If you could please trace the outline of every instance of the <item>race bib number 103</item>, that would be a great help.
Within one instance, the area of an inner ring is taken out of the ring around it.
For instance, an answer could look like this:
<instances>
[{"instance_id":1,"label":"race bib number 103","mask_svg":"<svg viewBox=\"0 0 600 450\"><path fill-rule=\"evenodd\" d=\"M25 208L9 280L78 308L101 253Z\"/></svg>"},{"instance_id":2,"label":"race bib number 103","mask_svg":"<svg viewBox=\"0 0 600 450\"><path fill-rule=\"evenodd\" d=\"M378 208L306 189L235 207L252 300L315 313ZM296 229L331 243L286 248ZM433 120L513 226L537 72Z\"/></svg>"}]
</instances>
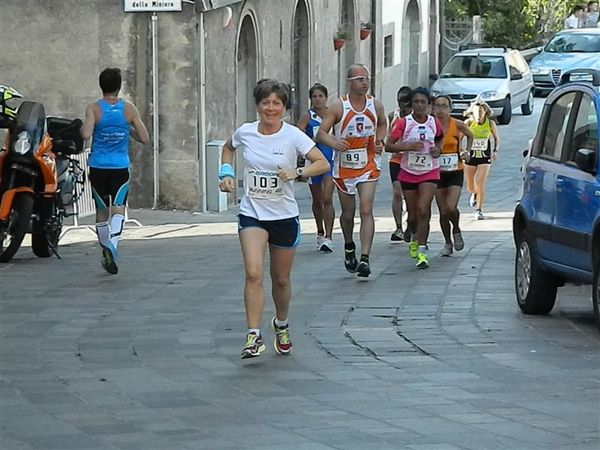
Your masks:
<instances>
[{"instance_id":1,"label":"race bib number 103","mask_svg":"<svg viewBox=\"0 0 600 450\"><path fill-rule=\"evenodd\" d=\"M275 199L283 197L283 189L282 180L278 177L276 172L248 169L246 178L247 196L258 199Z\"/></svg>"}]
</instances>

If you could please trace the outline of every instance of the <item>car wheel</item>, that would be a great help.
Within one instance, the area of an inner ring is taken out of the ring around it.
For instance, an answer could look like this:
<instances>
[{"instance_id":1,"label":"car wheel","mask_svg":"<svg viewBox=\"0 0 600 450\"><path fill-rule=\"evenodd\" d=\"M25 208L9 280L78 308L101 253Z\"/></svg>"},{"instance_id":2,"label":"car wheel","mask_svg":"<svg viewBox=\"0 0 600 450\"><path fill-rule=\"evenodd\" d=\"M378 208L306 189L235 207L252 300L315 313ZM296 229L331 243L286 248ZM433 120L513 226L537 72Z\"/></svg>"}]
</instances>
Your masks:
<instances>
[{"instance_id":1,"label":"car wheel","mask_svg":"<svg viewBox=\"0 0 600 450\"><path fill-rule=\"evenodd\" d=\"M512 107L511 102L509 97L508 96L505 100L503 109L501 114L498 118L499 125L500 124L505 125L510 123L511 122L512 114Z\"/></svg>"},{"instance_id":2,"label":"car wheel","mask_svg":"<svg viewBox=\"0 0 600 450\"><path fill-rule=\"evenodd\" d=\"M515 262L515 286L517 301L520 308L524 313L537 315L548 314L552 309L555 303L557 292L557 284L551 275L541 269L538 261L532 238L528 235L527 230L524 230L517 235L517 246Z\"/></svg>"},{"instance_id":3,"label":"car wheel","mask_svg":"<svg viewBox=\"0 0 600 450\"><path fill-rule=\"evenodd\" d=\"M521 105L521 110L522 114L527 116L532 114L534 109L534 99L533 90L529 92L529 94L526 103Z\"/></svg>"},{"instance_id":4,"label":"car wheel","mask_svg":"<svg viewBox=\"0 0 600 450\"><path fill-rule=\"evenodd\" d=\"M598 328L600 329L600 255L597 255L595 259L594 268L594 278L592 298L593 304L594 314Z\"/></svg>"}]
</instances>

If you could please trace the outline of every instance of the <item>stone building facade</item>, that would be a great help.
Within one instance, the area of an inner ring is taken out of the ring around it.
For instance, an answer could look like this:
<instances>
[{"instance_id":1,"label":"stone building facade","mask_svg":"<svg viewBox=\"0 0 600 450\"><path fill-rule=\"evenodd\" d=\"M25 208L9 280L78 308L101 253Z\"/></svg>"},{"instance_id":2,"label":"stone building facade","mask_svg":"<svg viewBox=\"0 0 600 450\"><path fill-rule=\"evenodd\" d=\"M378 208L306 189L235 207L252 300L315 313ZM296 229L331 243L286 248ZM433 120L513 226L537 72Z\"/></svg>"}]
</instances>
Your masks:
<instances>
[{"instance_id":1,"label":"stone building facade","mask_svg":"<svg viewBox=\"0 0 600 450\"><path fill-rule=\"evenodd\" d=\"M332 99L345 89L345 73L348 65L356 61L367 65L373 73L372 92L380 97L383 91L383 61L383 8L381 0L184 0L181 12L159 12L155 20L149 12L125 13L123 0L51 0L3 0L0 21L0 40L5 43L0 54L0 84L13 85L28 99L44 102L48 116L82 117L86 103L100 97L97 75L104 67L120 67L125 75L122 96L136 104L152 135L153 113L153 19L157 46L158 136L159 202L162 206L203 211L206 207L206 183L214 174L206 174L206 142L228 138L239 124L256 118L251 91L257 80L265 77L276 78L291 85L293 102L289 119L293 121L308 105L308 89L315 81L327 85ZM153 206L153 147L132 144L132 175L130 205L138 207ZM345 44L339 52L333 49L333 36L339 28L348 33ZM374 26L369 38L360 39L360 30L362 22L371 22ZM422 61L428 61L430 46L418 49ZM423 0L427 6L418 10L421 17L429 11L430 0ZM423 19L420 30L428 30L430 22ZM387 82L395 85L402 81L392 76ZM394 22L403 21L401 13L394 15Z\"/></svg>"}]
</instances>

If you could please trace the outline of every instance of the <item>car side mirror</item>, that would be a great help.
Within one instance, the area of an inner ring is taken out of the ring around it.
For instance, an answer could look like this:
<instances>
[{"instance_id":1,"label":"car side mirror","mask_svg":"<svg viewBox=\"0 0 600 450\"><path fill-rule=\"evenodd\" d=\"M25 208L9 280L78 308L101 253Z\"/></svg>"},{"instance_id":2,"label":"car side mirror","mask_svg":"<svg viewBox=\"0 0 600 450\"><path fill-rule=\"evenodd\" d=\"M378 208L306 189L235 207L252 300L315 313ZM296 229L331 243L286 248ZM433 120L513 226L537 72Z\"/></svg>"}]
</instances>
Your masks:
<instances>
[{"instance_id":1,"label":"car side mirror","mask_svg":"<svg viewBox=\"0 0 600 450\"><path fill-rule=\"evenodd\" d=\"M538 53L542 52L543 48L544 47L539 46L541 47L537 47L536 49L537 53Z\"/></svg>"},{"instance_id":2,"label":"car side mirror","mask_svg":"<svg viewBox=\"0 0 600 450\"><path fill-rule=\"evenodd\" d=\"M429 77L430 80L434 81L438 79L439 77L439 75L437 74L430 74Z\"/></svg>"},{"instance_id":3,"label":"car side mirror","mask_svg":"<svg viewBox=\"0 0 600 450\"><path fill-rule=\"evenodd\" d=\"M523 75L520 73L515 73L511 75L511 80L519 80L523 79Z\"/></svg>"},{"instance_id":4,"label":"car side mirror","mask_svg":"<svg viewBox=\"0 0 600 450\"><path fill-rule=\"evenodd\" d=\"M579 169L591 174L596 174L596 153L594 150L583 148L578 150L575 156L575 163Z\"/></svg>"}]
</instances>

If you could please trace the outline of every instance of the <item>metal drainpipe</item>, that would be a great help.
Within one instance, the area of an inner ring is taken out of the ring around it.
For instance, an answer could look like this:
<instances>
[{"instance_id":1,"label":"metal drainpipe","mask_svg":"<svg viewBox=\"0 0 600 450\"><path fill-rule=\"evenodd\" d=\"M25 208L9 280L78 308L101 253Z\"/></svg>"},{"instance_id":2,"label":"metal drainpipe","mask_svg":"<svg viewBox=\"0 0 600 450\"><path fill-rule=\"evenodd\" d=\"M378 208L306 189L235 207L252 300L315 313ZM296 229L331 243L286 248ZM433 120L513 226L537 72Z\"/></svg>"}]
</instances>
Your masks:
<instances>
[{"instance_id":1,"label":"metal drainpipe","mask_svg":"<svg viewBox=\"0 0 600 450\"><path fill-rule=\"evenodd\" d=\"M201 205L200 206L201 212L207 212L207 183L206 162L207 158L206 151L206 104L205 100L206 94L206 68L204 14L201 10L199 14L198 32L199 43L199 61L198 68L199 83L198 92L199 108L198 115L199 141L200 151L199 153L200 175Z\"/></svg>"},{"instance_id":2,"label":"metal drainpipe","mask_svg":"<svg viewBox=\"0 0 600 450\"><path fill-rule=\"evenodd\" d=\"M376 73L377 75L377 41L378 37L377 28L377 2L381 0L371 0L371 13L370 11L371 18L370 20L373 26L372 27L370 38L371 50L371 72L372 76L371 81L371 94L377 97L377 86L378 88Z\"/></svg>"},{"instance_id":3,"label":"metal drainpipe","mask_svg":"<svg viewBox=\"0 0 600 450\"><path fill-rule=\"evenodd\" d=\"M153 208L157 208L159 203L160 182L159 177L160 173L159 166L159 148L160 144L159 123L159 94L158 85L159 81L158 74L158 15L154 12L151 19L152 53L152 98L153 106L152 110L153 120L153 175L154 179L153 194Z\"/></svg>"}]
</instances>

